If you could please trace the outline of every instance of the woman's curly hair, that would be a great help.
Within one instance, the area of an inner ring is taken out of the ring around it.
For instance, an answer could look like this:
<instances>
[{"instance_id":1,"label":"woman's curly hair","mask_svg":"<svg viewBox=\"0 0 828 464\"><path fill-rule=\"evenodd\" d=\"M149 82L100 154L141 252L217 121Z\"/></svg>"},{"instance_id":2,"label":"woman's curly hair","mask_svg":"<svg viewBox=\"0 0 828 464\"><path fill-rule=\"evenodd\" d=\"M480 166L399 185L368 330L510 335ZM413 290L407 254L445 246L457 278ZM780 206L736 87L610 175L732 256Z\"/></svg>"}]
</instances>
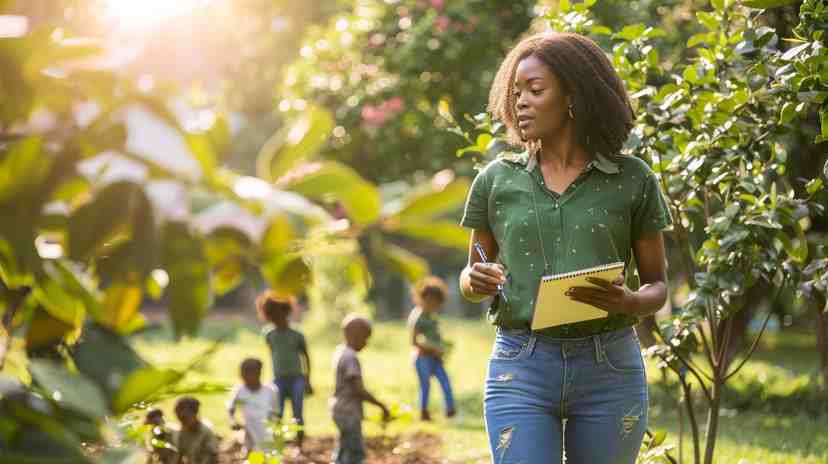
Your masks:
<instances>
[{"instance_id":1,"label":"woman's curly hair","mask_svg":"<svg viewBox=\"0 0 828 464\"><path fill-rule=\"evenodd\" d=\"M634 113L622 81L601 48L589 38L573 33L545 32L526 37L512 49L502 63L496 75L490 91L488 109L494 118L503 122L507 128L509 141L516 145L531 148L532 141L527 141L522 138L517 126L516 101L513 89L517 66L523 59L534 56L546 65L560 81L565 93L572 98L576 141L591 154L618 155L633 126Z\"/></svg>"}]
</instances>

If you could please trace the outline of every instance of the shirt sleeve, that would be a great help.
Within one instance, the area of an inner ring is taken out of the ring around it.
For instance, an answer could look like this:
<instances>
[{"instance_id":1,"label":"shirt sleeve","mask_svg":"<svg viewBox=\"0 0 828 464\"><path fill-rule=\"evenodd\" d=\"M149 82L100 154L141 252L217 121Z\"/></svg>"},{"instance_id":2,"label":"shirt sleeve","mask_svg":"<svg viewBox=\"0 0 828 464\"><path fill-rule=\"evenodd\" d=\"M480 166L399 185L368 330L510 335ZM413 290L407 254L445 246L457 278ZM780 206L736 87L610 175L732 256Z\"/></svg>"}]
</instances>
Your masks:
<instances>
[{"instance_id":1,"label":"shirt sleeve","mask_svg":"<svg viewBox=\"0 0 828 464\"><path fill-rule=\"evenodd\" d=\"M672 224L672 220L667 203L659 185L658 179L653 171L648 171L640 201L636 210L633 215L632 236L634 241L649 233L657 232L669 229Z\"/></svg>"},{"instance_id":2,"label":"shirt sleeve","mask_svg":"<svg viewBox=\"0 0 828 464\"><path fill-rule=\"evenodd\" d=\"M478 173L472 184L468 194L464 209L463 216L460 222L462 226L472 229L489 229L488 210L488 205L491 188L491 182L489 178L489 169L484 169Z\"/></svg>"}]
</instances>

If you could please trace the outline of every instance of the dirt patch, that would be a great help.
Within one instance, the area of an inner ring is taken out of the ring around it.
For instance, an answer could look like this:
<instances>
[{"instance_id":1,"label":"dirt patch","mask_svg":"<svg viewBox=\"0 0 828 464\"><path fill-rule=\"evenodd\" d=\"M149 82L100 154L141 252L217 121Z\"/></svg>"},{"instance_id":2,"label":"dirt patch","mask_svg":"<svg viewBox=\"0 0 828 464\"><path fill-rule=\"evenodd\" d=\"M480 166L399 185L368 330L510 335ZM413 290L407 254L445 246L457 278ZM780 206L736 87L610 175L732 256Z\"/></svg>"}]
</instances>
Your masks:
<instances>
[{"instance_id":1,"label":"dirt patch","mask_svg":"<svg viewBox=\"0 0 828 464\"><path fill-rule=\"evenodd\" d=\"M443 464L448 462L440 456L442 442L438 436L422 432L398 436L376 437L370 437L366 439L367 464ZM288 464L327 464L331 462L332 454L336 444L334 437L308 437L301 451L293 446L287 446L283 463ZM225 464L240 464L245 461L238 453L241 446L233 446L224 453L221 462Z\"/></svg>"}]
</instances>

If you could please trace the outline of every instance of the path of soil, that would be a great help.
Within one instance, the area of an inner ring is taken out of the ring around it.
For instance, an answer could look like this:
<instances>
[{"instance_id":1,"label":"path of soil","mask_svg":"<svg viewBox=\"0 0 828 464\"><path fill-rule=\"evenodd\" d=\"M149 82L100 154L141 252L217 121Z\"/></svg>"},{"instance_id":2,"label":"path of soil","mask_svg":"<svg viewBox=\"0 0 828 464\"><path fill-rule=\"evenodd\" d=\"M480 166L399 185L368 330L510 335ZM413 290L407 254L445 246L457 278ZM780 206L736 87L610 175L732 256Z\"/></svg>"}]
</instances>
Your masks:
<instances>
[{"instance_id":1,"label":"path of soil","mask_svg":"<svg viewBox=\"0 0 828 464\"><path fill-rule=\"evenodd\" d=\"M435 435L421 432L408 435L383 437L370 437L366 439L367 464L445 464L450 462L440 457L441 439ZM306 440L301 454L297 448L290 446L286 450L283 464L327 464L331 462L332 453L335 446L335 439L331 437L310 437ZM227 450L222 457L221 464L242 464L245 460L235 452L239 448L235 450Z\"/></svg>"}]
</instances>

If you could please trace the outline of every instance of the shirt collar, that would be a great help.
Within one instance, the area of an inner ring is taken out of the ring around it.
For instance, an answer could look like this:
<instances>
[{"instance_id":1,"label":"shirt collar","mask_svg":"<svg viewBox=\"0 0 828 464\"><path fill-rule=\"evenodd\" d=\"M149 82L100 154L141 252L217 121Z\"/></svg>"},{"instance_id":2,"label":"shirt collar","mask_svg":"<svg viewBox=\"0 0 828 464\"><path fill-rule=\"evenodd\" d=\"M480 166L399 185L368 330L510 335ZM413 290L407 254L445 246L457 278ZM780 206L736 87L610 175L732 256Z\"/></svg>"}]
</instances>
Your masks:
<instances>
[{"instance_id":1,"label":"shirt collar","mask_svg":"<svg viewBox=\"0 0 828 464\"><path fill-rule=\"evenodd\" d=\"M523 165L528 172L532 172L537 165L537 158L535 153L530 153L526 151L519 153L509 152L502 154L502 159L517 164ZM595 155L593 160L589 162L586 169L595 168L606 174L616 174L620 173L620 168L616 162L608 156L599 153Z\"/></svg>"}]
</instances>

